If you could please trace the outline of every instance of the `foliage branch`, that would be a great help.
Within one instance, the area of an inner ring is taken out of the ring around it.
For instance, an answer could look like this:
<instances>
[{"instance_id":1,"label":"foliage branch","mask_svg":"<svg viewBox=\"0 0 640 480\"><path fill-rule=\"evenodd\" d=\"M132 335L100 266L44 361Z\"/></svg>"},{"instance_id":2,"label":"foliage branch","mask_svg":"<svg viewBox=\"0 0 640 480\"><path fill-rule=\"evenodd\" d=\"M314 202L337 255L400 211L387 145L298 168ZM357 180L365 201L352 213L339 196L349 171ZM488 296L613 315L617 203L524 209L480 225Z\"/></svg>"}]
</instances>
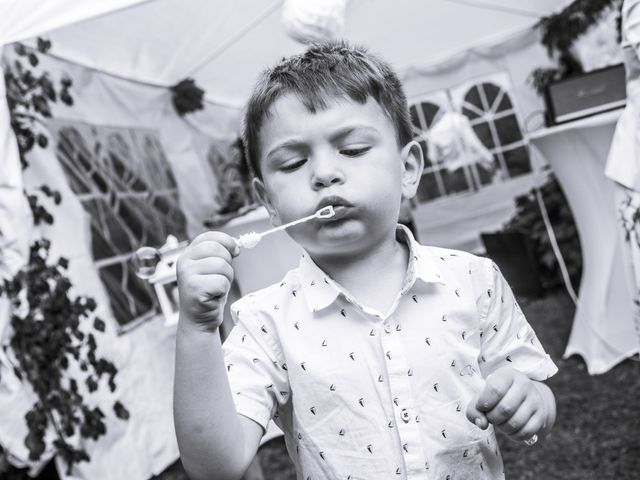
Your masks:
<instances>
[{"instance_id":1,"label":"foliage branch","mask_svg":"<svg viewBox=\"0 0 640 480\"><path fill-rule=\"evenodd\" d=\"M90 297L73 295L71 282L67 275L68 260L62 257L53 262L49 255L50 243L48 239L40 239L31 244L28 262L12 279L5 279L0 294L7 296L11 306L10 321L11 331L8 345L2 345L7 357L13 360L15 374L22 382L28 382L36 396L36 401L25 416L28 432L24 441L32 461L38 461L45 451L47 443L51 441L56 454L65 461L69 475L76 463L91 460L86 450L72 446L73 437L96 440L106 433L105 414L100 408L88 404L78 383L80 376L90 394L99 390L101 379L105 377L111 393L116 389L115 379L117 370L113 363L97 354L98 342L95 335L105 331L105 322L93 314L97 303ZM45 54L52 45L48 40L38 38L36 51L21 44L15 44L16 59L4 67L4 75L12 128L16 136L23 170L30 166L25 155L34 148L47 148L49 141L46 133L45 120L52 117L51 104L59 100L67 106L74 105L71 94L72 80L62 77L58 89L48 73L35 71L40 61L35 51ZM24 190L32 212L34 224L52 224L55 218L40 201L38 195ZM58 205L62 200L60 192L42 184L37 190ZM130 412L117 400L112 408L118 418L127 419ZM1 475L14 475L9 470L7 459L0 446L0 463L6 471L0 470Z\"/></svg>"},{"instance_id":2,"label":"foliage branch","mask_svg":"<svg viewBox=\"0 0 640 480\"><path fill-rule=\"evenodd\" d=\"M504 230L523 232L532 242L534 255L537 260L541 283L545 289L553 289L562 286L562 278L559 265L552 248L551 242L536 197L535 188L515 198L516 212L504 226ZM544 184L539 187L560 251L566 264L570 279L576 290L580 281L582 270L582 255L578 232L572 213L565 196L555 175L550 172Z\"/></svg>"}]
</instances>

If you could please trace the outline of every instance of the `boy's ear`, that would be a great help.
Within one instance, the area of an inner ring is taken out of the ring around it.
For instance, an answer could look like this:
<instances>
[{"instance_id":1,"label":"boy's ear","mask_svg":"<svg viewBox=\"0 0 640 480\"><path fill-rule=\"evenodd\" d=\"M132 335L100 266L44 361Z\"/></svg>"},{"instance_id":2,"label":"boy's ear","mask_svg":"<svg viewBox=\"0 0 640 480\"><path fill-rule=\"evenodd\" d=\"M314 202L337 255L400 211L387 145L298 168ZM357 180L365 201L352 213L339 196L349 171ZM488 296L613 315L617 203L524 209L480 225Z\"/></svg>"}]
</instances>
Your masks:
<instances>
[{"instance_id":1,"label":"boy's ear","mask_svg":"<svg viewBox=\"0 0 640 480\"><path fill-rule=\"evenodd\" d=\"M273 226L279 226L281 223L276 211L271 202L263 182L258 178L254 178L252 181L252 187L256 196L261 204L266 208L268 212L270 217L270 221Z\"/></svg>"},{"instance_id":2,"label":"boy's ear","mask_svg":"<svg viewBox=\"0 0 640 480\"><path fill-rule=\"evenodd\" d=\"M424 166L424 162L422 149L418 141L412 140L404 146L401 152L402 166L402 194L403 198L412 198L416 193L422 174Z\"/></svg>"}]
</instances>

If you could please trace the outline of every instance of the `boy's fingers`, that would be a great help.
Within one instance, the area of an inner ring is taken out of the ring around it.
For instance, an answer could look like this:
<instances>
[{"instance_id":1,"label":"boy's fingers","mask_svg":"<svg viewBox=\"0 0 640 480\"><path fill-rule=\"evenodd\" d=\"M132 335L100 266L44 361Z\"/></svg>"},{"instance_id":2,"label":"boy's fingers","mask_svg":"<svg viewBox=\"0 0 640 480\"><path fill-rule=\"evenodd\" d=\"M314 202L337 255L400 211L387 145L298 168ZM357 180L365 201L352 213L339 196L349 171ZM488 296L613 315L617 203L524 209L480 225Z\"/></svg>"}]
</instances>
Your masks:
<instances>
[{"instance_id":1,"label":"boy's fingers","mask_svg":"<svg viewBox=\"0 0 640 480\"><path fill-rule=\"evenodd\" d=\"M217 301L226 295L230 286L230 281L225 275L207 275L202 277L202 281L210 286L210 288L201 290L201 294L203 303Z\"/></svg>"},{"instance_id":2,"label":"boy's fingers","mask_svg":"<svg viewBox=\"0 0 640 480\"><path fill-rule=\"evenodd\" d=\"M487 428L489 424L488 420L484 413L480 411L476 408L476 404L478 395L477 395L468 403L466 411L466 415L469 421L470 421L483 430Z\"/></svg>"},{"instance_id":3,"label":"boy's fingers","mask_svg":"<svg viewBox=\"0 0 640 480\"><path fill-rule=\"evenodd\" d=\"M234 270L230 263L225 259L218 257L210 257L199 260L196 264L194 262L193 273L199 275L204 275L217 274L225 276L231 282L234 277Z\"/></svg>"},{"instance_id":4,"label":"boy's fingers","mask_svg":"<svg viewBox=\"0 0 640 480\"><path fill-rule=\"evenodd\" d=\"M208 231L199 235L191 242L190 246L193 247L200 244L204 242L215 242L223 246L233 257L237 256L239 252L239 248L234 238L227 234L223 232L215 231Z\"/></svg>"},{"instance_id":5,"label":"boy's fingers","mask_svg":"<svg viewBox=\"0 0 640 480\"><path fill-rule=\"evenodd\" d=\"M491 410L486 412L487 419L494 425L501 425L513 418L521 407L526 398L527 391L523 388L518 388L518 385L512 383L512 385L497 404Z\"/></svg>"},{"instance_id":6,"label":"boy's fingers","mask_svg":"<svg viewBox=\"0 0 640 480\"><path fill-rule=\"evenodd\" d=\"M535 407L531 402L524 402L513 412L506 419L502 420L502 416L500 423L492 420L491 411L488 415L488 419L503 432L509 435L512 435L522 429L526 425L536 412Z\"/></svg>"},{"instance_id":7,"label":"boy's fingers","mask_svg":"<svg viewBox=\"0 0 640 480\"><path fill-rule=\"evenodd\" d=\"M498 404L505 395L513 383L513 376L509 374L508 370L499 370L488 376L486 380L485 385L477 399L475 407L482 412L489 412Z\"/></svg>"},{"instance_id":8,"label":"boy's fingers","mask_svg":"<svg viewBox=\"0 0 640 480\"><path fill-rule=\"evenodd\" d=\"M543 416L538 413L532 415L522 428L518 431L510 435L513 440L520 441L526 441L531 439L535 435L543 428L544 424Z\"/></svg>"}]
</instances>

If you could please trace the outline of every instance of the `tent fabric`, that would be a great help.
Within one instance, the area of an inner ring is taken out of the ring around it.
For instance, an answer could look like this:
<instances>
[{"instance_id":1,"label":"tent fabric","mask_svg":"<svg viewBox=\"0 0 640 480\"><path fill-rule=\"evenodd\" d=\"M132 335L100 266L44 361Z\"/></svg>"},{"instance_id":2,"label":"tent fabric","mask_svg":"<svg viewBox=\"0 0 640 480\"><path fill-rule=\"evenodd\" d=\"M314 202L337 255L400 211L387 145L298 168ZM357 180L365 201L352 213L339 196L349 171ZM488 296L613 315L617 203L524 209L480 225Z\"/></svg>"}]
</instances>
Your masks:
<instances>
[{"instance_id":1,"label":"tent fabric","mask_svg":"<svg viewBox=\"0 0 640 480\"><path fill-rule=\"evenodd\" d=\"M240 2L185 0L178 3L173 0L157 0L49 32L48 37L53 43L52 54L73 62L139 82L168 86L189 76L205 89L207 99L212 102L241 107L261 70L286 55L302 51L304 46L288 37L282 26L281 11L283 0L247 0ZM350 0L347 5L345 38L366 45L392 63L400 71L432 64L439 59L456 57L460 53L485 46L492 49L505 38L532 27L539 17L502 11L501 6L515 7L512 0L495 0L479 2L484 8L461 5L449 0L432 0L428 2L372 0ZM545 15L557 10L570 0L527 0L516 2L519 9ZM383 22L384 28L371 28Z\"/></svg>"},{"instance_id":2,"label":"tent fabric","mask_svg":"<svg viewBox=\"0 0 640 480\"><path fill-rule=\"evenodd\" d=\"M3 14L0 18L0 45L28 39L56 29L107 13L111 13L124 8L150 0L95 0L91 2L86 2L70 0L51 0L43 3L37 0L0 0L0 10Z\"/></svg>"}]
</instances>

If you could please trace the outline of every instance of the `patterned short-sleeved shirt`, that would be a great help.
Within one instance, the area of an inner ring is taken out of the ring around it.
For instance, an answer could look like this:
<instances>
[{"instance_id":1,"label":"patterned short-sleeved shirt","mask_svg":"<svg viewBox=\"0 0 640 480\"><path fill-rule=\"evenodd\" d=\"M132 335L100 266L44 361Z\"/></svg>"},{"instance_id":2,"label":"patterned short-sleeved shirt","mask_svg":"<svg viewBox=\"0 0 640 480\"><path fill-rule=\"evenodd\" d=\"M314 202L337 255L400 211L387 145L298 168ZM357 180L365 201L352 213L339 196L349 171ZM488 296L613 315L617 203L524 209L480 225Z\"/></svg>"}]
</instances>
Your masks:
<instances>
[{"instance_id":1,"label":"patterned short-sleeved shirt","mask_svg":"<svg viewBox=\"0 0 640 480\"><path fill-rule=\"evenodd\" d=\"M462 252L418 245L407 229L399 227L399 237L410 246L410 261L405 282L389 312L380 312L361 304L304 255L298 268L289 272L281 282L242 298L231 307L236 324L224 346L229 380L238 413L248 417L265 427L272 417L284 433L287 447L300 479L489 479L504 479L502 462L493 429L481 430L466 419L465 410L472 396L481 390L486 375L507 364L536 380L544 380L558 371L524 317L505 280L493 262Z\"/></svg>"}]
</instances>

